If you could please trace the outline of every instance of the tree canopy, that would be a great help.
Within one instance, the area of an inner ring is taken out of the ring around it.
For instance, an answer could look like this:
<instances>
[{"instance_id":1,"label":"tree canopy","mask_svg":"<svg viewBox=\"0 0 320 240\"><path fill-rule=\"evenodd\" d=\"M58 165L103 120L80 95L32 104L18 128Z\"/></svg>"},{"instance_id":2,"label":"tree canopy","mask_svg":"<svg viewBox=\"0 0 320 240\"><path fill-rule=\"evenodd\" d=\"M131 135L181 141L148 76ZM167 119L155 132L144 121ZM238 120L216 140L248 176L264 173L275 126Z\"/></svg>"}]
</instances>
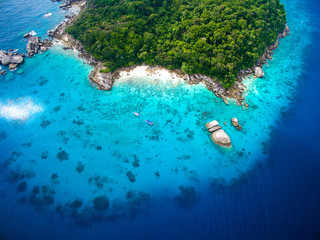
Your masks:
<instances>
[{"instance_id":1,"label":"tree canopy","mask_svg":"<svg viewBox=\"0 0 320 240\"><path fill-rule=\"evenodd\" d=\"M81 42L86 50L112 71L120 67L127 67L136 64L161 65L169 69L180 69L189 74L201 73L222 82L224 87L230 87L238 73L242 69L252 67L268 46L274 42L279 32L284 29L286 18L284 7L279 0L89 0L87 8L67 30L70 34Z\"/></svg>"}]
</instances>

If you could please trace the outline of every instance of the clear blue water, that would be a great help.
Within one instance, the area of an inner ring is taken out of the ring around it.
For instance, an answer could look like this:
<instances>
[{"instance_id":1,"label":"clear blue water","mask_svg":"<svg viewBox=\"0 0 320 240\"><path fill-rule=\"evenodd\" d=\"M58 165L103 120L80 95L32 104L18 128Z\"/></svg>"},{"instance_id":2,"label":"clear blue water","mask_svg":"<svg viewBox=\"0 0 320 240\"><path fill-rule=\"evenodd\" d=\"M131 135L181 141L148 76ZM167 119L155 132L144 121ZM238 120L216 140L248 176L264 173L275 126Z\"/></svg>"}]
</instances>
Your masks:
<instances>
[{"instance_id":1,"label":"clear blue water","mask_svg":"<svg viewBox=\"0 0 320 240\"><path fill-rule=\"evenodd\" d=\"M71 51L63 51L61 45L57 44L47 52L27 60L20 68L25 71L21 74L12 72L0 77L0 183L0 239L205 239L318 239L320 234L318 230L320 209L318 203L320 199L319 180L319 149L318 144L320 129L316 121L320 113L316 111L320 99L317 93L320 88L317 71L319 50L316 45L319 38L319 3L305 0L301 1L284 1L292 34L282 40L271 61L264 68L267 76L263 79L246 79L249 108L243 109L233 104L226 106L202 85L191 86L176 79L153 77L131 77L118 80L111 92L99 91L88 82L87 75L92 69ZM0 1L0 25L5 26L3 35L0 39L0 49L17 48L23 51L26 41L21 35L31 30L44 37L47 30L58 24L66 13L58 9L58 3L53 3L48 0L16 1ZM209 136L204 129L204 124L214 119L227 124L222 126L231 138L233 147L227 150L219 148L210 142ZM106 196L110 202L106 211L94 209L94 199L100 196ZM230 124L231 117L237 117L244 131L236 131ZM154 126L146 125L145 118L154 121ZM134 175L135 181L131 182L128 177L128 171ZM46 18L42 16L50 11L53 16ZM140 112L140 117L133 116L132 112Z\"/></svg>"}]
</instances>

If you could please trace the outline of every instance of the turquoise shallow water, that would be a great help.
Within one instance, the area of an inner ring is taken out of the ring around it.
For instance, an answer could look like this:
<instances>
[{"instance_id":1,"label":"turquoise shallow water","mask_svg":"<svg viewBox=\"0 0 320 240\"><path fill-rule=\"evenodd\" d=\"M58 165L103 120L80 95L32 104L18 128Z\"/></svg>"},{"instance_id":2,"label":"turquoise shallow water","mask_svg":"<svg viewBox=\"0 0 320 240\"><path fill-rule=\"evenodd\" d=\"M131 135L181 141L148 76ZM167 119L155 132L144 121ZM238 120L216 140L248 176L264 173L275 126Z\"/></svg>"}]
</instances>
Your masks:
<instances>
[{"instance_id":1,"label":"turquoise shallow water","mask_svg":"<svg viewBox=\"0 0 320 240\"><path fill-rule=\"evenodd\" d=\"M67 217L66 222L83 226L102 219L124 221L124 216L138 216L137 224L145 213L163 206L163 201L178 203L184 209L193 206L207 189L214 186L235 184L259 166L264 166L268 157L273 130L282 120L283 115L291 108L300 85L305 61L305 55L312 41L311 34L314 29L305 6L295 1L284 1L288 14L288 24L292 31L291 35L282 40L271 61L264 68L266 77L262 79L246 78L248 109L244 109L232 103L228 106L218 99L202 85L189 85L182 81L154 77L150 78L132 77L117 81L112 91L99 91L88 81L87 76L92 69L71 51L64 51L58 43L47 52L27 60L20 68L24 70L23 74L12 72L0 77L0 129L2 176L1 192L5 208L1 210L2 219L12 215L3 227L3 232L14 239L20 236L14 229L18 227L20 212L34 216L35 225L46 230L44 220L57 223L52 229L64 229L56 232L56 237L64 234L65 229L56 220L62 216ZM8 34L0 40L0 49L15 48L23 49L25 42L20 35L33 29L41 36L63 19L63 12L58 9L58 4L45 1L34 0L29 2L0 1L1 24L10 24ZM213 144L204 128L204 123L217 119L231 138L233 147L229 149L223 149ZM94 208L94 199L105 195L109 201L108 211L100 211ZM238 117L243 131L236 131L231 124L232 117ZM47 235L30 231L28 236L33 239ZM33 6L26 16L19 17L29 5ZM41 16L48 12L54 13L49 19ZM146 125L145 119L153 121L153 126ZM132 112L139 112L141 117L136 117ZM76 231L88 233L84 229ZM43 210L38 214L34 210Z\"/></svg>"}]
</instances>

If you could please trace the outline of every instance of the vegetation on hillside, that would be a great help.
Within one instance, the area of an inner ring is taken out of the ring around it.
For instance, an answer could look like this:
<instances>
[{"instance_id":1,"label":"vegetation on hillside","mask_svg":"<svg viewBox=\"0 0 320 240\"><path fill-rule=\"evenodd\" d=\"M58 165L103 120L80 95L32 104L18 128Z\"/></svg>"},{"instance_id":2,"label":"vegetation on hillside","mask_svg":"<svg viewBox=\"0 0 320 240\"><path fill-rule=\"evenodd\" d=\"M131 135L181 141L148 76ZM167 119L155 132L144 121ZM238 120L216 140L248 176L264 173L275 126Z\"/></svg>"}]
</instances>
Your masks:
<instances>
[{"instance_id":1,"label":"vegetation on hillside","mask_svg":"<svg viewBox=\"0 0 320 240\"><path fill-rule=\"evenodd\" d=\"M79 17L67 30L71 35L80 41L88 52L101 61L112 71L120 67L125 67L143 63L151 65L161 65L169 69L179 69L190 74L202 73L222 82L223 86L227 88L231 85L240 70L252 66L264 52L267 46L271 45L276 39L278 33L284 29L286 18L284 7L278 0L88 0L88 5L86 9Z\"/></svg>"}]
</instances>

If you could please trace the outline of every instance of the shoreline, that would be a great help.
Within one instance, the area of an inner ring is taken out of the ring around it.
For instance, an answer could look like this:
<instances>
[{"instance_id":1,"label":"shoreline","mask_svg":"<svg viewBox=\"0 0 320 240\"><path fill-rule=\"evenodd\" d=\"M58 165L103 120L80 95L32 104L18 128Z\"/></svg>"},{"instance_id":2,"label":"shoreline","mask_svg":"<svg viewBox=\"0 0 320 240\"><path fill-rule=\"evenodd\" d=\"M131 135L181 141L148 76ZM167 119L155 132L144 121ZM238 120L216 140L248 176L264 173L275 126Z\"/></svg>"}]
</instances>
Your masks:
<instances>
[{"instance_id":1,"label":"shoreline","mask_svg":"<svg viewBox=\"0 0 320 240\"><path fill-rule=\"evenodd\" d=\"M79 57L84 59L94 68L88 76L89 80L100 90L111 91L115 81L139 66L144 66L148 68L144 69L152 75L159 70L167 71L170 74L172 78L177 77L185 81L190 85L202 83L205 85L208 90L215 94L216 98L221 98L227 106L228 102L227 98L231 98L236 100L236 104L243 107L248 108L249 106L243 95L245 91L245 86L243 83L243 79L249 76L263 78L264 74L262 69L263 65L267 63L268 60L272 60L272 56L274 51L280 44L279 40L290 34L290 30L286 22L284 30L279 33L274 43L269 46L262 55L251 68L240 70L234 84L229 89L225 89L220 82L218 82L209 77L202 74L194 74L190 75L178 69L174 70L169 70L162 66L158 65L152 66L144 64L140 65L134 65L131 67L124 67L116 69L114 72L105 73L100 71L105 69L102 62L98 61L90 54L86 51L79 41L75 39L64 30L86 9L86 0L69 0L69 7L79 7L80 11L74 14L65 21L61 22L54 30L48 31L48 36L60 41L67 47L64 49L71 49L77 52Z\"/></svg>"}]
</instances>

